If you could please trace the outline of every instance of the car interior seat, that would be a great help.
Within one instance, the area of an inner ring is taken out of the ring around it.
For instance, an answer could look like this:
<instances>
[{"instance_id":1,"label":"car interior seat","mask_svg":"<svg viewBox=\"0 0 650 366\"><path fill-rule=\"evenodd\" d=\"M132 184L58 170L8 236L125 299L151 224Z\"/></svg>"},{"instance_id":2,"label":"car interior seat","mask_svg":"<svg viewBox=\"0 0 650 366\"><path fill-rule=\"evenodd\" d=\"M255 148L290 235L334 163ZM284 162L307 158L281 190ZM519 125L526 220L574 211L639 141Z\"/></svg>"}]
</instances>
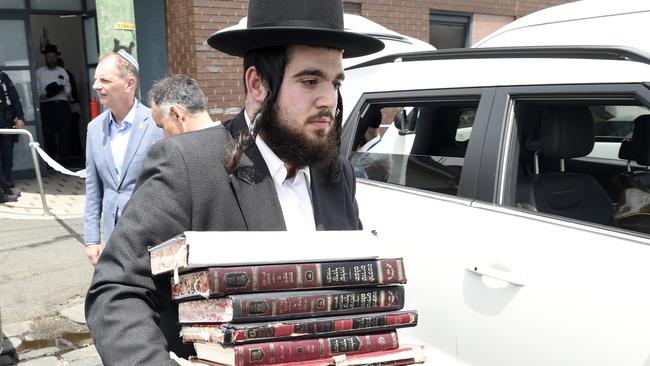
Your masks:
<instances>
[{"instance_id":1,"label":"car interior seat","mask_svg":"<svg viewBox=\"0 0 650 366\"><path fill-rule=\"evenodd\" d=\"M619 193L628 188L634 187L644 189L650 189L650 170L647 169L650 164L650 114L646 114L637 117L633 122L634 128L631 139L622 140L618 156L620 159L627 160L627 171L613 178L613 185ZM633 170L631 166L632 161L636 162L638 165L645 166L645 169L637 170Z\"/></svg>"},{"instance_id":2,"label":"car interior seat","mask_svg":"<svg viewBox=\"0 0 650 366\"><path fill-rule=\"evenodd\" d=\"M376 129L379 128L382 122L382 116L380 107L375 105L371 105L360 118L357 127L355 135L353 141L353 150L355 150L364 143L364 134L368 128L372 128Z\"/></svg>"},{"instance_id":3,"label":"car interior seat","mask_svg":"<svg viewBox=\"0 0 650 366\"><path fill-rule=\"evenodd\" d=\"M601 224L614 225L612 202L605 191L595 178L590 175L566 172L564 168L564 160L588 155L593 148L595 142L593 117L587 106L554 105L541 107L539 129L526 143L525 149L533 152L535 161L533 174L519 178L516 193L517 206L540 212ZM559 171L539 172L540 154L546 158L559 159Z\"/></svg>"},{"instance_id":4,"label":"car interior seat","mask_svg":"<svg viewBox=\"0 0 650 366\"><path fill-rule=\"evenodd\" d=\"M631 230L650 233L650 171L648 167L650 163L650 115L646 114L637 117L634 121L634 127L632 138L622 141L619 152L619 158L627 160L627 171L613 178L612 183L618 193L618 201L615 213L615 218L619 226ZM641 170L633 170L631 166L632 161L646 168Z\"/></svg>"},{"instance_id":5,"label":"car interior seat","mask_svg":"<svg viewBox=\"0 0 650 366\"><path fill-rule=\"evenodd\" d=\"M444 131L446 121L440 117L440 110L433 106L419 107L418 118L415 137L408 160L405 181L406 186L453 195L456 195L460 178L461 166L448 166L434 159L438 156L444 156L440 151L445 142L447 135ZM456 118L456 124L453 129L454 135L458 120Z\"/></svg>"}]
</instances>

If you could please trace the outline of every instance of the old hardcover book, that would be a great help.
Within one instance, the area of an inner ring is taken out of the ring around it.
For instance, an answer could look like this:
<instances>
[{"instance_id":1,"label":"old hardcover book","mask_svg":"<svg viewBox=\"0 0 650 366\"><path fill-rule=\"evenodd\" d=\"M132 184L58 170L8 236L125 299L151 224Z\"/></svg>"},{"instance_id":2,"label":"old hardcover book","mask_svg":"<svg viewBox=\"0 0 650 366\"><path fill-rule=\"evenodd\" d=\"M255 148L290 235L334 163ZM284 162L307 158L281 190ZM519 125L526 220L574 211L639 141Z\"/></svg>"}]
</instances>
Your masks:
<instances>
[{"instance_id":1,"label":"old hardcover book","mask_svg":"<svg viewBox=\"0 0 650 366\"><path fill-rule=\"evenodd\" d=\"M270 342L255 343L230 347L226 347L213 343L194 343L195 350L198 358L225 365L242 366L296 362L301 362L344 354L348 355L396 349L399 345L396 331L362 335L352 335L323 338Z\"/></svg>"},{"instance_id":2,"label":"old hardcover book","mask_svg":"<svg viewBox=\"0 0 650 366\"><path fill-rule=\"evenodd\" d=\"M304 263L229 267L213 267L200 271L181 274L177 283L172 279L171 288L172 296L174 300L202 297L214 297L226 294L276 291L315 288L346 287L391 284L401 284L406 282L402 258L378 259Z\"/></svg>"},{"instance_id":3,"label":"old hardcover book","mask_svg":"<svg viewBox=\"0 0 650 366\"><path fill-rule=\"evenodd\" d=\"M213 343L220 343L226 345L232 345L273 340L296 339L310 337L366 333L406 327L412 327L417 325L417 311L403 311L354 314L350 315L275 321L273 322L234 324L230 323L220 324L195 324L182 326L181 335L183 342L188 343L196 342Z\"/></svg>"},{"instance_id":4,"label":"old hardcover book","mask_svg":"<svg viewBox=\"0 0 650 366\"><path fill-rule=\"evenodd\" d=\"M300 318L400 310L404 304L404 289L401 285L389 286L342 289L293 291L240 294L229 295L225 297L202 300L193 300L180 303L178 309L180 323L197 323L256 322L293 319Z\"/></svg>"},{"instance_id":5,"label":"old hardcover book","mask_svg":"<svg viewBox=\"0 0 650 366\"><path fill-rule=\"evenodd\" d=\"M149 249L152 275L194 268L220 266L235 266L285 263L286 264L357 259L387 258L398 257L399 247L379 239L376 231L364 230L366 231L321 231L309 232L271 231L215 231L197 232L189 231ZM238 250L232 250L232 244L237 245ZM314 248L326 248L326 250L314 250ZM289 252L280 248L291 248Z\"/></svg>"},{"instance_id":6,"label":"old hardcover book","mask_svg":"<svg viewBox=\"0 0 650 366\"><path fill-rule=\"evenodd\" d=\"M395 349L356 354L347 354L339 355L297 363L290 363L276 364L276 366L326 366L335 365L358 366L364 365L383 366L399 366L424 363L426 361L425 352L425 347L422 345L401 345Z\"/></svg>"}]
</instances>

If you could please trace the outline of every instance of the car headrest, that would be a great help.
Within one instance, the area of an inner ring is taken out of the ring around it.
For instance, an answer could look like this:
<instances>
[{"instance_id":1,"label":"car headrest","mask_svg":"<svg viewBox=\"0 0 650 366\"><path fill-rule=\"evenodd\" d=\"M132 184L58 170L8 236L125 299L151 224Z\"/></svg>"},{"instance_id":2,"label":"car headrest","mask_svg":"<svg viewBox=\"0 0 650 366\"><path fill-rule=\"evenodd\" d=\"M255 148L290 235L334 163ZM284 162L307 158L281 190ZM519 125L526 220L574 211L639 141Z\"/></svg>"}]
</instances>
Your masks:
<instances>
[{"instance_id":1,"label":"car headrest","mask_svg":"<svg viewBox=\"0 0 650 366\"><path fill-rule=\"evenodd\" d=\"M587 156L592 150L595 140L594 124L592 114L587 106L548 106L541 109L541 119L539 137L528 141L527 148L535 151L542 152L545 156L553 158L564 159Z\"/></svg>"},{"instance_id":2,"label":"car headrest","mask_svg":"<svg viewBox=\"0 0 650 366\"><path fill-rule=\"evenodd\" d=\"M377 128L381 125L382 119L382 115L380 107L371 105L368 109L363 116L360 117L359 121L353 142L353 148L355 149L363 144L363 138L366 131L368 127Z\"/></svg>"},{"instance_id":3,"label":"car headrest","mask_svg":"<svg viewBox=\"0 0 650 366\"><path fill-rule=\"evenodd\" d=\"M634 121L634 129L632 137L630 141L631 147L631 152L626 159L636 161L638 164L648 166L650 165L650 114L646 114L637 117ZM621 150L624 149L622 143ZM619 158L621 154L621 151L619 151Z\"/></svg>"},{"instance_id":4,"label":"car headrest","mask_svg":"<svg viewBox=\"0 0 650 366\"><path fill-rule=\"evenodd\" d=\"M619 152L618 155L619 159L630 160L636 160L635 154L634 151L634 146L631 139L626 139L622 141L621 140L621 144L619 148Z\"/></svg>"}]
</instances>

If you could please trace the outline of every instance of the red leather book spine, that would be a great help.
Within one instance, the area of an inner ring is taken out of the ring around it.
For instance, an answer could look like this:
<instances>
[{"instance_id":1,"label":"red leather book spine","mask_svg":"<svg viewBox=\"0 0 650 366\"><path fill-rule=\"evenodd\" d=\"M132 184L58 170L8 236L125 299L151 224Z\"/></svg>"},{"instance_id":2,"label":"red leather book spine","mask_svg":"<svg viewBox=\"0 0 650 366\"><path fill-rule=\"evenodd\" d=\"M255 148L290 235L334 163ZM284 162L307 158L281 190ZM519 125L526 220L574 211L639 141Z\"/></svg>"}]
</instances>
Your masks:
<instances>
[{"instance_id":1,"label":"red leather book spine","mask_svg":"<svg viewBox=\"0 0 650 366\"><path fill-rule=\"evenodd\" d=\"M299 291L270 293L230 295L233 302L233 322L241 321L245 322L262 321L277 319L293 319L307 316L314 317L328 315L338 315L397 310L402 309L404 302L404 291L402 286L387 286L383 287L355 288L341 290Z\"/></svg>"},{"instance_id":2,"label":"red leather book spine","mask_svg":"<svg viewBox=\"0 0 650 366\"><path fill-rule=\"evenodd\" d=\"M258 324L226 326L224 330L223 342L230 345L261 340L311 336L324 336L332 334L343 334L367 332L374 332L396 327L413 326L417 325L417 311L409 311L408 312L365 314L350 315L341 317L310 318L287 321L279 321L262 324Z\"/></svg>"},{"instance_id":3,"label":"red leather book spine","mask_svg":"<svg viewBox=\"0 0 650 366\"><path fill-rule=\"evenodd\" d=\"M389 284L398 284L407 282L404 272L403 262L401 258L393 259L361 260L315 263L283 264L231 267L214 267L204 271L181 274L179 283L172 283L172 298L176 300L191 297L204 297L238 293L277 291L298 289Z\"/></svg>"},{"instance_id":4,"label":"red leather book spine","mask_svg":"<svg viewBox=\"0 0 650 366\"><path fill-rule=\"evenodd\" d=\"M354 335L326 338L291 341L256 343L234 347L235 355L235 366L249 366L263 364L270 364L307 361L342 354L357 354L394 349L399 346L396 331L365 335Z\"/></svg>"}]
</instances>

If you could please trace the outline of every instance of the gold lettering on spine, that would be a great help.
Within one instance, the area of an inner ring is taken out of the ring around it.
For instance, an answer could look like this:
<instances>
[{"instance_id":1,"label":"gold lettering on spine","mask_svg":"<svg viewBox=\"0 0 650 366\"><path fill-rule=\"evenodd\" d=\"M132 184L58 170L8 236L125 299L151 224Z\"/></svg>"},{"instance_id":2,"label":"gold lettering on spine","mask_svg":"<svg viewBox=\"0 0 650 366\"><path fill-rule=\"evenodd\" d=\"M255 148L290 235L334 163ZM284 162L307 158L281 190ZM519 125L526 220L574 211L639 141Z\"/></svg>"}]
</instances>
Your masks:
<instances>
[{"instance_id":1,"label":"gold lettering on spine","mask_svg":"<svg viewBox=\"0 0 650 366\"><path fill-rule=\"evenodd\" d=\"M331 352L331 350L329 349L327 350L327 354L325 348L325 343L321 337L318 341L319 341L319 351L321 356L324 356ZM328 342L328 346L329 348L329 344Z\"/></svg>"},{"instance_id":2,"label":"gold lettering on spine","mask_svg":"<svg viewBox=\"0 0 650 366\"><path fill-rule=\"evenodd\" d=\"M372 351L371 350L371 339L369 335L367 335L365 336L366 346L366 352Z\"/></svg>"}]
</instances>

